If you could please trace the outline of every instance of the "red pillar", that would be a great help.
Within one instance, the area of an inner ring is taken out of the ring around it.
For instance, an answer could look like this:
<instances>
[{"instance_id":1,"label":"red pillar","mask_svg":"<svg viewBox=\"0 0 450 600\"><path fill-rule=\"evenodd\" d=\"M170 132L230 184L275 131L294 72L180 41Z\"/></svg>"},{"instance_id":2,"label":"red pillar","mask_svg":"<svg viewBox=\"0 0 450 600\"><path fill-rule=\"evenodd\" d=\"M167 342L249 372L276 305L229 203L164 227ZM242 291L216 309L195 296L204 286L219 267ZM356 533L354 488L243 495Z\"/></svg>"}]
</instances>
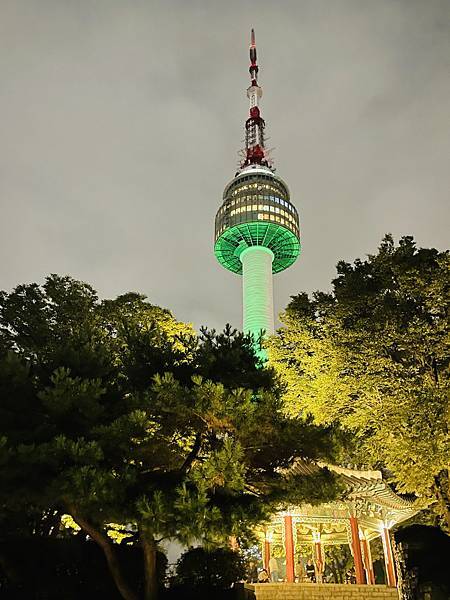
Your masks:
<instances>
[{"instance_id":1,"label":"red pillar","mask_svg":"<svg viewBox=\"0 0 450 600\"><path fill-rule=\"evenodd\" d=\"M323 556L322 545L320 541L315 541L315 561L317 573L317 582L322 584L322 579L324 568Z\"/></svg>"},{"instance_id":2,"label":"red pillar","mask_svg":"<svg viewBox=\"0 0 450 600\"><path fill-rule=\"evenodd\" d=\"M396 579L394 563L391 543L389 531L386 527L382 527L382 538L384 554L386 570L387 580L387 584L392 587L396 587Z\"/></svg>"},{"instance_id":3,"label":"red pillar","mask_svg":"<svg viewBox=\"0 0 450 600\"><path fill-rule=\"evenodd\" d=\"M294 568L294 548L293 535L292 516L284 516L285 534L285 541L286 563L286 578L288 583L293 583L295 579Z\"/></svg>"},{"instance_id":4,"label":"red pillar","mask_svg":"<svg viewBox=\"0 0 450 600\"><path fill-rule=\"evenodd\" d=\"M352 546L355 566L356 582L358 584L366 584L365 578L359 534L359 529L358 522L356 517L350 517L351 534L352 542Z\"/></svg>"},{"instance_id":5,"label":"red pillar","mask_svg":"<svg viewBox=\"0 0 450 600\"><path fill-rule=\"evenodd\" d=\"M365 538L361 539L364 556L364 565L366 573L367 582L371 585L375 585L375 578L371 553L370 546L370 542Z\"/></svg>"},{"instance_id":6,"label":"red pillar","mask_svg":"<svg viewBox=\"0 0 450 600\"><path fill-rule=\"evenodd\" d=\"M269 574L269 563L271 555L271 546L270 542L266 539L265 538L264 547L264 555L263 559L264 567L267 571Z\"/></svg>"}]
</instances>

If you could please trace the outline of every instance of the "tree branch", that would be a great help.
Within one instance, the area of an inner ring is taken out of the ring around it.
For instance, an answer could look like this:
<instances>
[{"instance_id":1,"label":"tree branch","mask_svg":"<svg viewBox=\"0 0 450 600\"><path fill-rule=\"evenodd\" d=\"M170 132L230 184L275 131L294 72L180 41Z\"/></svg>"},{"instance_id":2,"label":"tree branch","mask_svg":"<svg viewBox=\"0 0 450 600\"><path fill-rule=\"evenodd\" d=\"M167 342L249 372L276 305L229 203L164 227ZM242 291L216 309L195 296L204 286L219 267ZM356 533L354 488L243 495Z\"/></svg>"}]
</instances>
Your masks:
<instances>
[{"instance_id":1,"label":"tree branch","mask_svg":"<svg viewBox=\"0 0 450 600\"><path fill-rule=\"evenodd\" d=\"M201 447L202 441L202 434L197 432L194 444L191 450L180 468L180 473L186 473L190 468L192 464L197 457Z\"/></svg>"}]
</instances>

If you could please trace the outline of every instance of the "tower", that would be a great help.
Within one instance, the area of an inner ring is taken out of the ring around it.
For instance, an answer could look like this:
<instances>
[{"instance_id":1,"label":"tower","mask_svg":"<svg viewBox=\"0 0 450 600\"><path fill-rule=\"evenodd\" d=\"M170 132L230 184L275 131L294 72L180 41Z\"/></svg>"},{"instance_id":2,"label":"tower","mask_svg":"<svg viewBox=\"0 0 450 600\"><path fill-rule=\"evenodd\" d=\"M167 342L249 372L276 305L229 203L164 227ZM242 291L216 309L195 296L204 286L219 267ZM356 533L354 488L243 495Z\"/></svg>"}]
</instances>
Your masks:
<instances>
[{"instance_id":1,"label":"tower","mask_svg":"<svg viewBox=\"0 0 450 600\"><path fill-rule=\"evenodd\" d=\"M247 90L249 102L249 115L245 123L245 148L242 152L242 161L234 178L224 189L223 202L216 215L215 222L215 254L219 262L227 269L243 277L243 332L252 334L257 339L262 331L270 335L274 330L273 289L273 274L283 271L295 262L300 252L299 214L291 201L287 184L275 172L266 145L265 122L261 115L259 104L263 92L258 83L258 70L254 29L251 33L249 74L251 82Z\"/></svg>"}]
</instances>

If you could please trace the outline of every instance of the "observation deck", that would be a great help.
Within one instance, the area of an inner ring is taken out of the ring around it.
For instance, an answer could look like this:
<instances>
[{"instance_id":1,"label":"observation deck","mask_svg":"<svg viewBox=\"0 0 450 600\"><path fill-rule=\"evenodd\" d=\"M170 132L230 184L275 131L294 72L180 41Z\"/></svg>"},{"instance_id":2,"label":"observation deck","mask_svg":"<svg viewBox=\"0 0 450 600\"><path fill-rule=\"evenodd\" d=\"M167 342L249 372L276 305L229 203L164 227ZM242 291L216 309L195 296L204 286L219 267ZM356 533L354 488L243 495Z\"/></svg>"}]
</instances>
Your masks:
<instances>
[{"instance_id":1,"label":"observation deck","mask_svg":"<svg viewBox=\"0 0 450 600\"><path fill-rule=\"evenodd\" d=\"M243 169L224 189L223 202L216 215L215 224L215 254L219 262L227 269L238 274L242 274L242 263L240 256L245 249L254 246L268 248L273 254L272 273L281 272L295 262L301 251L299 221L297 210L291 202L288 188L281 178L275 175L270 168L257 165L252 165Z\"/></svg>"}]
</instances>

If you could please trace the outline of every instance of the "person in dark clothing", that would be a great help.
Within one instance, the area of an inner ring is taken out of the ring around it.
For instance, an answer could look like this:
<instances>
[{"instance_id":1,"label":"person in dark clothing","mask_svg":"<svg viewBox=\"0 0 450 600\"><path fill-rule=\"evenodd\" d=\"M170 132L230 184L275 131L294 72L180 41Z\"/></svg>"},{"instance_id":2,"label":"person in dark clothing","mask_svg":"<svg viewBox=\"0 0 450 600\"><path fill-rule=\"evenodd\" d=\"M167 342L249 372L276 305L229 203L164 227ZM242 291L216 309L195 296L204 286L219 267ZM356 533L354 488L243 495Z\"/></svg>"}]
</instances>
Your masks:
<instances>
[{"instance_id":1,"label":"person in dark clothing","mask_svg":"<svg viewBox=\"0 0 450 600\"><path fill-rule=\"evenodd\" d=\"M254 561L250 561L248 566L248 570L247 583L257 583L258 581L258 572L256 563Z\"/></svg>"},{"instance_id":2,"label":"person in dark clothing","mask_svg":"<svg viewBox=\"0 0 450 600\"><path fill-rule=\"evenodd\" d=\"M315 583L316 581L316 574L315 567L311 559L308 559L305 569L307 578L312 582Z\"/></svg>"},{"instance_id":3,"label":"person in dark clothing","mask_svg":"<svg viewBox=\"0 0 450 600\"><path fill-rule=\"evenodd\" d=\"M267 583L270 581L269 576L269 575L266 569L265 568L261 570L258 576L258 582L261 583Z\"/></svg>"}]
</instances>

